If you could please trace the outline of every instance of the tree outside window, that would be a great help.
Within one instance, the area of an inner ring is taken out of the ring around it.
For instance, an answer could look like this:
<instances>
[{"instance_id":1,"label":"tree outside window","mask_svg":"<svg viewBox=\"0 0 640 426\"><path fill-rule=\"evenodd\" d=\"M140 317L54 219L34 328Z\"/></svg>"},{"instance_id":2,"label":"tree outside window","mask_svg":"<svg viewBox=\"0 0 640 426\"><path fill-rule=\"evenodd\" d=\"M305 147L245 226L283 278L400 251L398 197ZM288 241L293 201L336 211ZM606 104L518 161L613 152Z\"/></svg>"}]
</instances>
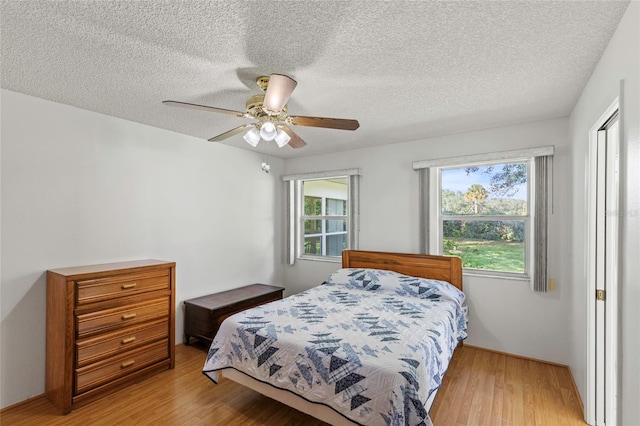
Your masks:
<instances>
[{"instance_id":1,"label":"tree outside window","mask_svg":"<svg viewBox=\"0 0 640 426\"><path fill-rule=\"evenodd\" d=\"M348 185L347 178L330 178L322 179L303 181L303 227L304 231L303 240L303 251L305 255L324 256L340 256L343 250L348 247L347 213L348 197Z\"/></svg>"},{"instance_id":2,"label":"tree outside window","mask_svg":"<svg viewBox=\"0 0 640 426\"><path fill-rule=\"evenodd\" d=\"M469 165L452 168L441 168L440 217L442 241L441 253L459 256L463 259L463 267L468 268L522 274L526 273L527 230L529 226L528 171L528 161L483 165Z\"/></svg>"}]
</instances>

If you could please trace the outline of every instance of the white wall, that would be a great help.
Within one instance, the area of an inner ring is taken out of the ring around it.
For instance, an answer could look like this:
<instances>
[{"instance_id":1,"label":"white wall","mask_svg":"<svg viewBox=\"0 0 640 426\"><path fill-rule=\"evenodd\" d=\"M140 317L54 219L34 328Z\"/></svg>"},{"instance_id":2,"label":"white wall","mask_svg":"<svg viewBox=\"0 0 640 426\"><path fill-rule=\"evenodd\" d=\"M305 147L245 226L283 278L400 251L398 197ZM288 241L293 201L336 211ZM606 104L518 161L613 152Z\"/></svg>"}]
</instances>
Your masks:
<instances>
[{"instance_id":1,"label":"white wall","mask_svg":"<svg viewBox=\"0 0 640 426\"><path fill-rule=\"evenodd\" d=\"M582 94L571 115L571 124L573 159L573 287L571 302L573 327L570 366L584 402L586 395L586 305L587 301L586 286L585 238L586 182L588 139L588 133L615 98L621 94L621 199L622 275L620 283L621 359L620 425L640 425L640 318L640 125L640 2L632 1Z\"/></svg>"},{"instance_id":2,"label":"white wall","mask_svg":"<svg viewBox=\"0 0 640 426\"><path fill-rule=\"evenodd\" d=\"M255 282L280 283L279 254L274 248L281 246L280 203L282 160L270 159L272 174L261 172L262 155L242 150L3 90L1 116L2 161L1 166L1 345L0 349L1 407L7 406L44 392L46 269L53 268L147 258L177 261L177 300L176 334L178 342L182 341L183 320L181 302L186 299Z\"/></svg>"},{"instance_id":3,"label":"white wall","mask_svg":"<svg viewBox=\"0 0 640 426\"><path fill-rule=\"evenodd\" d=\"M360 249L417 253L419 249L418 174L412 170L412 161L552 145L556 147L554 162L554 213L550 216L549 273L556 281L556 291L546 294L532 293L528 282L464 276L464 286L470 304L470 320L468 344L560 363L568 364L570 327L568 307L570 299L571 269L567 266L571 261L570 246L571 236L571 170L569 126L566 118L517 125L371 148L287 160L285 164L286 174L357 168L362 169L363 174L360 181ZM334 263L298 260L294 266L285 266L284 283L289 291L299 291L321 283L339 265Z\"/></svg>"}]
</instances>

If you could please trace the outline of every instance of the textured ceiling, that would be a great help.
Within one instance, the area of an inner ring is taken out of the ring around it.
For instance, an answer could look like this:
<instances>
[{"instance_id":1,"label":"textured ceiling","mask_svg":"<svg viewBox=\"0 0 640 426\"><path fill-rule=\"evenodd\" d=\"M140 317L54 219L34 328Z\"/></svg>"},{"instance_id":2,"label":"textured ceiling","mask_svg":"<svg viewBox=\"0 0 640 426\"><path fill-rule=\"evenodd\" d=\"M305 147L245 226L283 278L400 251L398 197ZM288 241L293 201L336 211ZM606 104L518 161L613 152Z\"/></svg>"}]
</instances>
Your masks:
<instances>
[{"instance_id":1,"label":"textured ceiling","mask_svg":"<svg viewBox=\"0 0 640 426\"><path fill-rule=\"evenodd\" d=\"M301 149L260 144L257 149L283 158L426 138L432 136L568 115L573 107L627 7L628 1L401 2L355 1L64 1L10 1L1 1L1 80L2 88L206 139L251 120L229 116L163 106L161 100L170 99L243 111L246 98L260 92L254 81L257 76L283 72L299 81L288 105L289 114L359 119L360 128L354 132L296 126L294 130L309 144ZM223 143L255 151L238 135Z\"/></svg>"}]
</instances>

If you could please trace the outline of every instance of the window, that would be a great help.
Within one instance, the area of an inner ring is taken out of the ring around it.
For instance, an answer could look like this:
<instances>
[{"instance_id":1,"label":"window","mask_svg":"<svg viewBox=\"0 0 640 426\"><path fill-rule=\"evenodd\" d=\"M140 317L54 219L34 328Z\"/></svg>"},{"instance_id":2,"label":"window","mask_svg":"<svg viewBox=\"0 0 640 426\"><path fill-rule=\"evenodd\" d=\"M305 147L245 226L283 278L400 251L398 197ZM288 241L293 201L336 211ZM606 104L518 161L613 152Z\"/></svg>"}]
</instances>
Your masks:
<instances>
[{"instance_id":1,"label":"window","mask_svg":"<svg viewBox=\"0 0 640 426\"><path fill-rule=\"evenodd\" d=\"M341 256L342 251L348 247L347 214L348 188L348 181L345 177L328 179L302 181L303 203L303 214L302 219L304 224L303 247L304 254L324 256Z\"/></svg>"},{"instance_id":2,"label":"window","mask_svg":"<svg viewBox=\"0 0 640 426\"><path fill-rule=\"evenodd\" d=\"M419 171L420 181L420 248L423 253L454 255L462 257L465 274L500 276L530 280L533 291L547 292L547 234L549 177L554 150L553 146L518 150L420 161L413 162L413 169Z\"/></svg>"},{"instance_id":3,"label":"window","mask_svg":"<svg viewBox=\"0 0 640 426\"><path fill-rule=\"evenodd\" d=\"M339 261L343 250L348 249L357 249L358 237L358 187L360 170L356 169L331 172L324 172L285 176L285 190L288 206L287 213L289 226L287 228L287 260L292 265L297 258L316 260L324 260Z\"/></svg>"},{"instance_id":4,"label":"window","mask_svg":"<svg viewBox=\"0 0 640 426\"><path fill-rule=\"evenodd\" d=\"M439 187L438 233L440 237L439 253L460 256L463 262L463 267L469 269L477 269L519 274L527 274L528 242L530 232L529 181L530 160L524 160L506 163L474 164L452 167L437 168Z\"/></svg>"}]
</instances>

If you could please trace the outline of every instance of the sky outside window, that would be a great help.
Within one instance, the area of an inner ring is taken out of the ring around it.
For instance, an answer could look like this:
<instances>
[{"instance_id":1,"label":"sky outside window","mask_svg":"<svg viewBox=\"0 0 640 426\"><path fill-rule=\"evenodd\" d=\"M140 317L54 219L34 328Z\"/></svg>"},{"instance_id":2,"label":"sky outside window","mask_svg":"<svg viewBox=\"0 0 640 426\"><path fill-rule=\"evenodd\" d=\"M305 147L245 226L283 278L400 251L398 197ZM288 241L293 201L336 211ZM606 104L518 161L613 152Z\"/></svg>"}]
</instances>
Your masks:
<instances>
[{"instance_id":1,"label":"sky outside window","mask_svg":"<svg viewBox=\"0 0 640 426\"><path fill-rule=\"evenodd\" d=\"M480 167L475 172L467 173L466 168L447 169L443 169L441 174L442 184L442 190L449 190L455 192L460 192L464 193L474 184L480 184L489 192L488 199L497 198L505 198L527 201L527 187L526 183L517 184L513 187L516 192L512 195L493 194L490 190L491 184L490 180L492 175L503 171L505 165L494 165L491 172L487 173L488 166Z\"/></svg>"}]
</instances>

